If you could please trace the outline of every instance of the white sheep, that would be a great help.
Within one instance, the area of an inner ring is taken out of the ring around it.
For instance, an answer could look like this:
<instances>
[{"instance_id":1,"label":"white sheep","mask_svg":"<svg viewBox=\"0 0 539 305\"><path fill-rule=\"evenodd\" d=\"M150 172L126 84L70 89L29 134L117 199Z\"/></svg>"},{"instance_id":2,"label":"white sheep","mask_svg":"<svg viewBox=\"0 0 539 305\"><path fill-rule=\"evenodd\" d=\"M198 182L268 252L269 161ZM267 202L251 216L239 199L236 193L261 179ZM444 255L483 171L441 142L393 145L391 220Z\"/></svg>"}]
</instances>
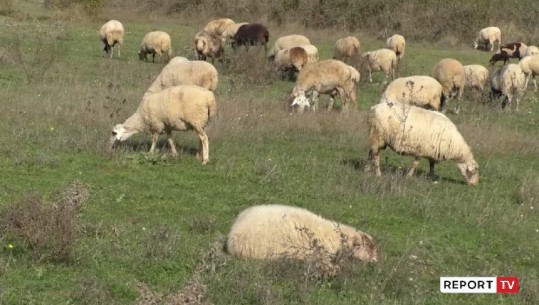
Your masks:
<instances>
[{"instance_id":1,"label":"white sheep","mask_svg":"<svg viewBox=\"0 0 539 305\"><path fill-rule=\"evenodd\" d=\"M485 67L481 65L473 64L475 65L467 65L463 66L465 73L465 87L475 88L482 92L489 79L489 70Z\"/></svg>"},{"instance_id":2,"label":"white sheep","mask_svg":"<svg viewBox=\"0 0 539 305\"><path fill-rule=\"evenodd\" d=\"M316 47L316 46L309 44L302 44L295 46L298 47L303 48L306 52L308 59L308 63L312 63L320 61L319 60L319 55L318 50Z\"/></svg>"},{"instance_id":3,"label":"white sheep","mask_svg":"<svg viewBox=\"0 0 539 305\"><path fill-rule=\"evenodd\" d=\"M303 67L308 63L308 56L304 48L298 47L293 47L291 48L278 51L273 62L273 66L275 71L292 72L297 72L301 71Z\"/></svg>"},{"instance_id":4,"label":"white sheep","mask_svg":"<svg viewBox=\"0 0 539 305\"><path fill-rule=\"evenodd\" d=\"M378 49L380 50L370 51L363 53L363 57L365 65L369 73L369 82L372 83L372 71L382 71L385 75L387 82L389 78L394 79L395 77L395 71L398 63L396 54L392 50L386 49Z\"/></svg>"},{"instance_id":5,"label":"white sheep","mask_svg":"<svg viewBox=\"0 0 539 305\"><path fill-rule=\"evenodd\" d=\"M216 36L221 38L223 44L226 40L226 36L224 34L228 26L235 24L235 23L232 19L228 18L223 18L219 19L213 20L207 23L203 30L210 33L214 34Z\"/></svg>"},{"instance_id":6,"label":"white sheep","mask_svg":"<svg viewBox=\"0 0 539 305\"><path fill-rule=\"evenodd\" d=\"M462 96L466 81L466 77L464 68L462 64L457 60L450 58L446 58L439 61L433 68L432 77L436 79L443 87L443 93L446 98L446 101L455 97L456 95L457 101L457 105L455 109L455 113L459 113L460 109L460 101Z\"/></svg>"},{"instance_id":7,"label":"white sheep","mask_svg":"<svg viewBox=\"0 0 539 305\"><path fill-rule=\"evenodd\" d=\"M396 34L387 39L386 42L386 48L390 49L390 50L394 51L399 61L404 57L406 43L404 38L402 35Z\"/></svg>"},{"instance_id":8,"label":"white sheep","mask_svg":"<svg viewBox=\"0 0 539 305\"><path fill-rule=\"evenodd\" d=\"M169 87L181 85L195 85L211 91L215 91L218 84L218 72L214 66L204 61L190 61L176 60L173 62L169 62L162 70L155 80L147 90L148 93L154 93Z\"/></svg>"},{"instance_id":9,"label":"white sheep","mask_svg":"<svg viewBox=\"0 0 539 305\"><path fill-rule=\"evenodd\" d=\"M315 258L323 258L325 262L329 262L339 253L344 253L351 258L363 261L377 262L379 255L371 236L352 227L325 219L303 208L273 204L254 206L246 209L239 214L233 224L227 237L226 248L227 252L237 258L273 259L286 258L290 259L305 260Z\"/></svg>"},{"instance_id":10,"label":"white sheep","mask_svg":"<svg viewBox=\"0 0 539 305\"><path fill-rule=\"evenodd\" d=\"M310 41L306 36L294 34L295 35L289 35L280 37L275 41L274 46L270 51L268 54L268 59L273 60L276 54L279 50L285 49L301 45L311 45Z\"/></svg>"},{"instance_id":11,"label":"white sheep","mask_svg":"<svg viewBox=\"0 0 539 305\"><path fill-rule=\"evenodd\" d=\"M484 45L484 46L486 50L490 44L490 52L494 51L494 43L497 43L498 47L498 49L501 45L501 32L499 28L497 27L488 27L480 30L477 35L476 39L472 45L474 49L478 49L479 45Z\"/></svg>"},{"instance_id":12,"label":"white sheep","mask_svg":"<svg viewBox=\"0 0 539 305\"><path fill-rule=\"evenodd\" d=\"M133 135L142 132L152 135L152 141L150 152L154 152L159 135L163 133L167 133L168 141L173 156L178 156L172 137L172 130L193 130L197 133L200 140L198 155L204 165L209 161L209 141L205 132L205 128L210 118L215 116L217 112L217 108L215 98L213 92L197 86L185 85L168 88L156 93L148 93L144 94L142 101L135 113L122 124L118 124L113 127L112 136L109 142L111 150L116 141L124 141Z\"/></svg>"},{"instance_id":13,"label":"white sheep","mask_svg":"<svg viewBox=\"0 0 539 305\"><path fill-rule=\"evenodd\" d=\"M533 80L535 91L537 91L537 84L535 78L536 75L539 75L539 54L535 54L537 55L530 55L526 56L521 60L520 60L519 64L521 67L526 76L526 80L525 83L524 88L527 89L530 78L534 79Z\"/></svg>"},{"instance_id":14,"label":"white sheep","mask_svg":"<svg viewBox=\"0 0 539 305\"><path fill-rule=\"evenodd\" d=\"M355 68L337 60L330 59L305 65L299 73L297 77L296 84L291 94L294 100L290 106L298 106L301 113L306 106L311 107L306 95L308 93L312 93L312 109L314 112L318 107L318 94L330 94L330 102L328 106L328 110L332 109L334 102L334 98L338 93L341 97L343 109L347 109L350 101L355 104L357 103L356 90L356 84L360 79L360 74Z\"/></svg>"},{"instance_id":15,"label":"white sheep","mask_svg":"<svg viewBox=\"0 0 539 305\"><path fill-rule=\"evenodd\" d=\"M185 57L178 56L171 58L168 64L175 64L177 63L189 61L190 60Z\"/></svg>"},{"instance_id":16,"label":"white sheep","mask_svg":"<svg viewBox=\"0 0 539 305\"><path fill-rule=\"evenodd\" d=\"M155 56L156 54L160 56L161 59L163 55L166 55L167 61L171 58L172 52L171 39L169 34L165 32L161 31L153 31L146 34L141 43L138 53L140 60L147 60L147 54L152 54L152 62L155 62Z\"/></svg>"},{"instance_id":17,"label":"white sheep","mask_svg":"<svg viewBox=\"0 0 539 305\"><path fill-rule=\"evenodd\" d=\"M525 58L525 56L538 55L539 53L539 48L537 46L533 46L532 44L532 46L528 46L524 55Z\"/></svg>"},{"instance_id":18,"label":"white sheep","mask_svg":"<svg viewBox=\"0 0 539 305\"><path fill-rule=\"evenodd\" d=\"M347 36L336 41L333 54L333 59L342 60L340 61L346 62L351 60L355 60L359 59L360 47L360 40L353 36Z\"/></svg>"},{"instance_id":19,"label":"white sheep","mask_svg":"<svg viewBox=\"0 0 539 305\"><path fill-rule=\"evenodd\" d=\"M522 97L525 89L526 79L526 75L519 64L507 64L500 69L499 72L494 72L491 82L493 96L498 96L503 95L502 108L503 110L508 105L514 102L516 103L516 110L518 110L520 100Z\"/></svg>"},{"instance_id":20,"label":"white sheep","mask_svg":"<svg viewBox=\"0 0 539 305\"><path fill-rule=\"evenodd\" d=\"M395 79L388 85L382 96L382 100L393 100L402 103L410 104L433 110L442 110L444 105L445 99L442 93L442 85L432 77L416 75L418 76L403 77Z\"/></svg>"},{"instance_id":21,"label":"white sheep","mask_svg":"<svg viewBox=\"0 0 539 305\"><path fill-rule=\"evenodd\" d=\"M120 58L120 47L123 43L124 33L124 28L121 22L114 20L110 20L103 25L100 29L99 34L100 39L104 45L104 50L111 59L113 55L114 46L118 43L117 52Z\"/></svg>"},{"instance_id":22,"label":"white sheep","mask_svg":"<svg viewBox=\"0 0 539 305\"><path fill-rule=\"evenodd\" d=\"M209 32L204 31L200 31L194 36L193 42L195 46L196 56L198 60L206 60L206 57L211 57L213 65L214 59L218 59L221 63L223 62L224 52L223 43L221 39L213 34Z\"/></svg>"},{"instance_id":23,"label":"white sheep","mask_svg":"<svg viewBox=\"0 0 539 305\"><path fill-rule=\"evenodd\" d=\"M388 146L397 153L414 157L413 165L407 174L412 177L421 157L429 160L431 179L437 179L433 169L437 161L454 160L461 174L470 185L477 185L479 181L479 167L473 156L470 148L454 124L443 113L431 111L411 105L402 104L395 101L386 100L372 107L368 116L369 130L369 160L373 161L375 168L376 176L381 176L380 163L381 150ZM370 163L366 168L370 168Z\"/></svg>"}]
</instances>

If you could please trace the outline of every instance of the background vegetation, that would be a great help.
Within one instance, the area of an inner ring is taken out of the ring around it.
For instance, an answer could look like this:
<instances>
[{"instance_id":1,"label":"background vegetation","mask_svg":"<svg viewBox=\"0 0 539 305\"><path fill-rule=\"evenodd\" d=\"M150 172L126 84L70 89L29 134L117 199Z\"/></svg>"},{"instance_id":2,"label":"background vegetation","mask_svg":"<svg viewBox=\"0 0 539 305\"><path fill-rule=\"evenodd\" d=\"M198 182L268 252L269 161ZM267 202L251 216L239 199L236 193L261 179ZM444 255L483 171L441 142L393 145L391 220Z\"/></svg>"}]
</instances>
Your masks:
<instances>
[{"instance_id":1,"label":"background vegetation","mask_svg":"<svg viewBox=\"0 0 539 305\"><path fill-rule=\"evenodd\" d=\"M79 2L61 7L54 1L0 1L0 97L0 264L0 304L511 304L539 304L539 228L538 223L539 185L538 95L528 90L518 111L501 112L500 105L478 92L466 91L460 115L449 114L470 145L481 168L481 181L477 187L466 186L452 162L441 163L437 168L440 181L436 185L425 178L429 166L422 160L416 177L407 179L402 176L412 160L387 151L382 156L382 179L361 171L367 152L366 110L377 102L383 88L381 75L374 74L375 83L360 82L358 111L294 115L283 105L294 83L282 81L266 69L263 52L234 53L227 50L228 66L217 65L221 80L216 94L220 113L209 127L211 163L202 167L193 155L198 144L194 133L175 133L175 140L183 155L178 159L168 158L165 141L159 142L160 153L148 155L149 137L138 134L108 155L105 149L111 126L122 121L134 112L143 93L164 65L138 61L136 54L139 42L147 31L158 29L171 33L175 54L194 58L190 38L212 17L229 16L238 21L264 21L270 25L271 40L288 33L305 33L319 49L321 58L330 58L335 39L350 34L360 37L363 51L382 47L387 36L396 31L408 37L407 54L399 68L398 75L427 74L440 58L453 57L466 64L487 64L490 53L472 50L469 46L478 28L495 23L501 27L506 41L520 38L537 45L536 30L529 21L538 8L536 2L461 2L417 1L402 4L395 1L117 1L95 2L95 15ZM379 264L343 262L344 271L332 278L308 262L234 260L222 251L223 240L237 214L248 206L264 203L282 203L305 207L328 218L352 225L373 235L383 257ZM516 295L444 295L439 292L439 276L490 276L509 275L519 276L522 290ZM121 59L104 59L96 33L106 19L119 18L127 29Z\"/></svg>"}]
</instances>

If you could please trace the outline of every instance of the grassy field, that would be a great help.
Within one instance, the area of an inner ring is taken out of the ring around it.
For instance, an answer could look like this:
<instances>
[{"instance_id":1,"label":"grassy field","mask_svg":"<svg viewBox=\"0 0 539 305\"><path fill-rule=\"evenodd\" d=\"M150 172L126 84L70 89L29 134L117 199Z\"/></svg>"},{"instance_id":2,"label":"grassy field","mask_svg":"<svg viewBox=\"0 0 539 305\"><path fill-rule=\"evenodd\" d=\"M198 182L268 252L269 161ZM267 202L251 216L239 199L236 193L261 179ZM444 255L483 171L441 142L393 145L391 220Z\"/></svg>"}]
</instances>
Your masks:
<instances>
[{"instance_id":1,"label":"grassy field","mask_svg":"<svg viewBox=\"0 0 539 305\"><path fill-rule=\"evenodd\" d=\"M480 93L466 91L460 115L449 114L471 147L482 171L478 187L467 186L452 161L438 164L439 184L427 180L428 162L422 161L414 178L402 177L412 160L387 150L382 155L383 177L377 178L361 169L368 152L366 115L369 107L377 103L381 92L383 76L375 73L373 85L363 81L358 86L359 111L295 115L283 105L294 83L280 81L264 69L263 53L227 53L231 64L217 67L221 78L216 94L220 115L209 125L210 163L203 167L194 156L199 143L194 132L174 133L182 157L170 158L163 138L159 143L160 153L148 155L149 136L137 135L108 154L105 147L112 125L122 122L136 110L143 93L165 64L139 61L136 52L144 33L156 29L167 31L173 39L175 54L194 58L190 40L202 24L186 26L187 21L152 17L142 21L121 19L127 32L120 59L103 59L97 31L106 18L93 22L57 21L38 8L25 18L0 17L0 97L0 213L0 304L180 304L188 297L216 304L539 304L539 103L532 89L527 91L518 111L501 111L498 103L484 103ZM323 216L353 226L373 236L383 259L377 264L347 262L343 273L328 278L308 264L290 261L271 262L235 260L222 251L223 241L237 213L250 206L265 203L282 203L304 207ZM399 68L398 75L428 74L438 59L451 56L466 64L487 64L491 54L474 50L463 44L450 49L425 42L408 41L406 55ZM516 295L448 295L439 293L439 276L497 276L501 275L519 276L522 291ZM335 39L350 34L333 30L310 30L291 25L271 28L271 40L291 32L304 32L319 49L321 58L329 58ZM383 42L366 33L352 33L361 37L363 51L383 47ZM14 217L27 222L27 239L9 229ZM76 210L58 210L58 204L75 201Z\"/></svg>"}]
</instances>

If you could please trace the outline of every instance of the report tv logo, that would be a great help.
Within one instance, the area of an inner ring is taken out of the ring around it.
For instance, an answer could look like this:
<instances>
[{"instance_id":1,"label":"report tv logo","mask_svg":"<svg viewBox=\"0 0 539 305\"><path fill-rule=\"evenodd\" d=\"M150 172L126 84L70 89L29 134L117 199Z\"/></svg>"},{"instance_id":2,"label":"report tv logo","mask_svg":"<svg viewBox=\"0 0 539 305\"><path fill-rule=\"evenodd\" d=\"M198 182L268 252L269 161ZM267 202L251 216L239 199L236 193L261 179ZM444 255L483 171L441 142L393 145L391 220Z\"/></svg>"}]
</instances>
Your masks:
<instances>
[{"instance_id":1,"label":"report tv logo","mask_svg":"<svg viewBox=\"0 0 539 305\"><path fill-rule=\"evenodd\" d=\"M443 293L519 293L519 282L518 277L504 276L502 277L440 277L440 291Z\"/></svg>"}]
</instances>

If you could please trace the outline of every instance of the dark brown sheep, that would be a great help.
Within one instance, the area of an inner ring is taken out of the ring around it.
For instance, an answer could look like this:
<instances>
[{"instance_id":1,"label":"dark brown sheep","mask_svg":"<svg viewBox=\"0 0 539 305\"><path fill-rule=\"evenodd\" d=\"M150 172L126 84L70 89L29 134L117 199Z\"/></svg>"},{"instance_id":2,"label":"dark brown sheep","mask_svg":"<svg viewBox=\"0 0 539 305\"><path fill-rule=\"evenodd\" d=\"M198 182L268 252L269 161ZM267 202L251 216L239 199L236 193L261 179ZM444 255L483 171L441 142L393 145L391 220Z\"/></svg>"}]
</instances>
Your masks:
<instances>
[{"instance_id":1,"label":"dark brown sheep","mask_svg":"<svg viewBox=\"0 0 539 305\"><path fill-rule=\"evenodd\" d=\"M504 51L499 51L499 53L495 53L491 58L489 62L490 62L491 65L495 65L497 61L502 61L504 62L504 66L510 59L510 57L508 53Z\"/></svg>"},{"instance_id":2,"label":"dark brown sheep","mask_svg":"<svg viewBox=\"0 0 539 305\"><path fill-rule=\"evenodd\" d=\"M249 23L240 27L232 39L232 47L235 51L239 46L244 45L248 52L248 46L253 45L263 45L267 54L267 44L269 40L269 32L266 26L262 24L258 23Z\"/></svg>"}]
</instances>

